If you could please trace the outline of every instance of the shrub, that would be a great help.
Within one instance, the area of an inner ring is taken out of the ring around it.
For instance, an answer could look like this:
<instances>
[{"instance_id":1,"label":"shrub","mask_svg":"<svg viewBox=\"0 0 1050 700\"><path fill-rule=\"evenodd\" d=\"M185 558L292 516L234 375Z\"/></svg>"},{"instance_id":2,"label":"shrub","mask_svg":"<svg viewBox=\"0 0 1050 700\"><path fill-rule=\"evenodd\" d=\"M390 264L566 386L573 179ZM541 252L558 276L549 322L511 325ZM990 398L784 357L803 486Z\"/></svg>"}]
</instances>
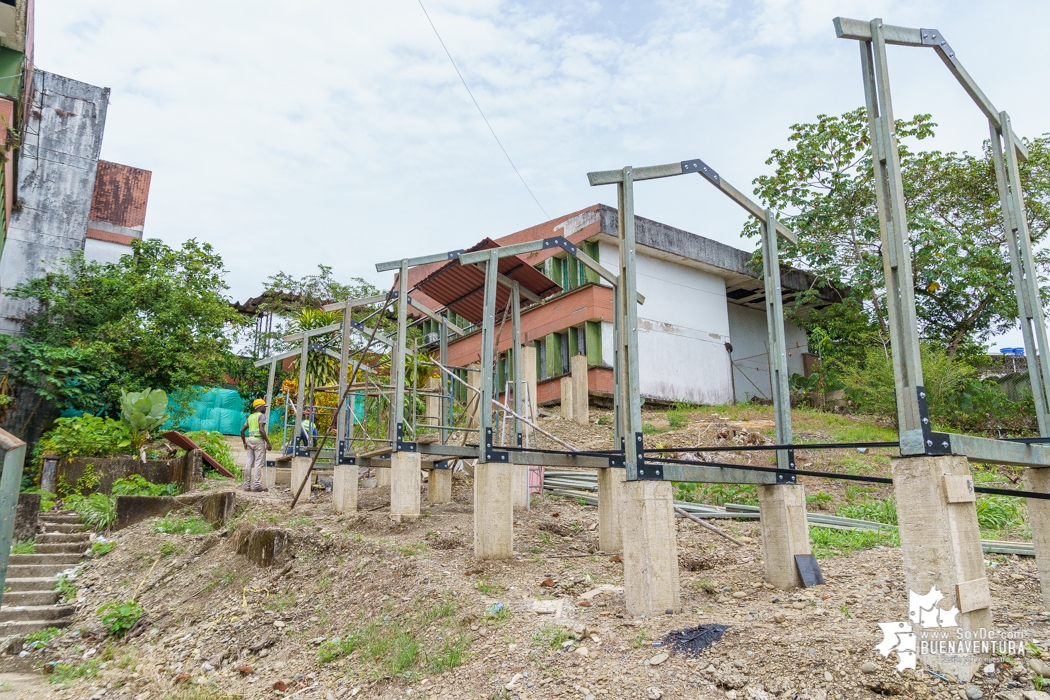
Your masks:
<instances>
[{"instance_id":1,"label":"shrub","mask_svg":"<svg viewBox=\"0 0 1050 700\"><path fill-rule=\"evenodd\" d=\"M71 495L64 500L65 507L77 513L84 524L97 530L109 529L117 520L115 498L101 493L93 493L86 497L78 494Z\"/></svg>"},{"instance_id":2,"label":"shrub","mask_svg":"<svg viewBox=\"0 0 1050 700\"><path fill-rule=\"evenodd\" d=\"M66 602L77 597L78 588L71 578L64 574L60 574L56 580L56 584L54 590L59 593L60 602Z\"/></svg>"},{"instance_id":3,"label":"shrub","mask_svg":"<svg viewBox=\"0 0 1050 700\"><path fill-rule=\"evenodd\" d=\"M134 449L139 450L149 437L149 432L161 426L168 418L166 411L168 400L167 393L160 389L137 392L127 392L121 389L121 416L124 422L130 427Z\"/></svg>"},{"instance_id":4,"label":"shrub","mask_svg":"<svg viewBox=\"0 0 1050 700\"><path fill-rule=\"evenodd\" d=\"M213 526L206 520L199 516L191 516L187 517L176 515L169 515L164 518L157 521L153 528L154 532L170 534L205 534L213 531Z\"/></svg>"},{"instance_id":5,"label":"shrub","mask_svg":"<svg viewBox=\"0 0 1050 700\"><path fill-rule=\"evenodd\" d=\"M131 454L132 435L128 426L120 421L85 414L78 417L56 419L54 428L43 435L34 448L33 461L38 465L45 453L51 453L67 458L80 456L101 457L116 454Z\"/></svg>"},{"instance_id":6,"label":"shrub","mask_svg":"<svg viewBox=\"0 0 1050 700\"><path fill-rule=\"evenodd\" d=\"M121 602L112 601L101 606L96 612L99 616L102 624L108 628L111 635L119 637L123 637L139 620L145 611L137 602L130 600Z\"/></svg>"},{"instance_id":7,"label":"shrub","mask_svg":"<svg viewBox=\"0 0 1050 700\"><path fill-rule=\"evenodd\" d=\"M231 449L221 432L202 430L186 433L187 436L237 478L241 478L241 467L234 462Z\"/></svg>"},{"instance_id":8,"label":"shrub","mask_svg":"<svg viewBox=\"0 0 1050 700\"><path fill-rule=\"evenodd\" d=\"M981 529L996 530L1006 529L1022 522L1022 517L1017 498L999 495L987 495L978 497L976 501L976 507L979 525Z\"/></svg>"},{"instance_id":9,"label":"shrub","mask_svg":"<svg viewBox=\"0 0 1050 700\"><path fill-rule=\"evenodd\" d=\"M897 525L897 511L895 497L891 495L887 499L877 500L867 500L859 503L843 505L836 515L843 517L876 522L893 525Z\"/></svg>"},{"instance_id":10,"label":"shrub","mask_svg":"<svg viewBox=\"0 0 1050 700\"><path fill-rule=\"evenodd\" d=\"M181 485L176 483L166 484L153 484L139 474L132 474L127 477L115 480L111 490L112 495L134 495L157 496L165 495L172 496L177 495L181 489Z\"/></svg>"}]
</instances>

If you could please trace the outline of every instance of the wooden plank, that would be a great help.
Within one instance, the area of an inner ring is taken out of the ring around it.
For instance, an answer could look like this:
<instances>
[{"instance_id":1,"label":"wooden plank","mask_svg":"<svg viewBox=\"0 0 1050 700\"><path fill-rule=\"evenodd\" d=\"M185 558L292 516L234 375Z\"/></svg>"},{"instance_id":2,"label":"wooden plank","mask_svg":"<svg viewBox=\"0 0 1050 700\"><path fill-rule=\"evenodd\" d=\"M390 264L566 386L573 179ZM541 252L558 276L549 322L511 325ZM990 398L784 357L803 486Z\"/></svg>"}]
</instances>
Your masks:
<instances>
[{"instance_id":1,"label":"wooden plank","mask_svg":"<svg viewBox=\"0 0 1050 700\"><path fill-rule=\"evenodd\" d=\"M987 578L982 578L971 580L956 585L956 605L961 613L966 613L991 607L992 602Z\"/></svg>"},{"instance_id":2,"label":"wooden plank","mask_svg":"<svg viewBox=\"0 0 1050 700\"><path fill-rule=\"evenodd\" d=\"M956 475L945 474L944 477L944 486L947 503L960 503L975 502L976 498L972 476Z\"/></svg>"}]
</instances>

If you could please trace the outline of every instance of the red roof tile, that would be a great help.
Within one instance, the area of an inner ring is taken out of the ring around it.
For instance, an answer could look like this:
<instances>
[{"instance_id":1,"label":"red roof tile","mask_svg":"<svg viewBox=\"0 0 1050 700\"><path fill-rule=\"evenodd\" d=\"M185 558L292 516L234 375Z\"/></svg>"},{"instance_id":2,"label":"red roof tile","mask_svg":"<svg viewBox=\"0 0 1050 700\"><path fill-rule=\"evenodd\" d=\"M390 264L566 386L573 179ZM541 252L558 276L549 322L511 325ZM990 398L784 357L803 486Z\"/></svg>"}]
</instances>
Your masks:
<instances>
[{"instance_id":1,"label":"red roof tile","mask_svg":"<svg viewBox=\"0 0 1050 700\"><path fill-rule=\"evenodd\" d=\"M93 221L102 221L121 227L141 230L144 225L151 177L150 171L110 162L99 160L89 219Z\"/></svg>"}]
</instances>

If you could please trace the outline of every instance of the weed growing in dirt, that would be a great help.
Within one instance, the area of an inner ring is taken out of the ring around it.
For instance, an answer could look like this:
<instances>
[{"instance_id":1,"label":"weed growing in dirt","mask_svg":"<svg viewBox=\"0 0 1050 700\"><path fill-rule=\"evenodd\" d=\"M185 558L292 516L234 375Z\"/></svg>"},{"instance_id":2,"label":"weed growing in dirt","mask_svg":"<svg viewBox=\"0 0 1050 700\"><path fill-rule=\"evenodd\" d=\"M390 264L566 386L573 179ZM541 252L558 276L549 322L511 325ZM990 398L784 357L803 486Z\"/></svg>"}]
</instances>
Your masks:
<instances>
[{"instance_id":1,"label":"weed growing in dirt","mask_svg":"<svg viewBox=\"0 0 1050 700\"><path fill-rule=\"evenodd\" d=\"M59 602L66 602L76 597L78 588L65 574L60 574L56 580L55 590L59 592Z\"/></svg>"},{"instance_id":2,"label":"weed growing in dirt","mask_svg":"<svg viewBox=\"0 0 1050 700\"><path fill-rule=\"evenodd\" d=\"M1009 496L995 495L979 496L976 501L976 507L979 525L981 529L990 530L999 530L1008 529L1023 522L1018 499Z\"/></svg>"},{"instance_id":3,"label":"weed growing in dirt","mask_svg":"<svg viewBox=\"0 0 1050 700\"><path fill-rule=\"evenodd\" d=\"M327 664L339 658L352 654L361 644L361 639L359 635L352 634L343 639L337 638L323 642L319 648L317 654L317 660L319 664Z\"/></svg>"},{"instance_id":4,"label":"weed growing in dirt","mask_svg":"<svg viewBox=\"0 0 1050 700\"><path fill-rule=\"evenodd\" d=\"M884 499L878 500L867 500L857 503L844 505L838 511L838 516L893 525L897 525L897 511L895 497L892 495Z\"/></svg>"},{"instance_id":5,"label":"weed growing in dirt","mask_svg":"<svg viewBox=\"0 0 1050 700\"><path fill-rule=\"evenodd\" d=\"M181 485L176 483L166 484L154 484L148 481L140 474L133 474L127 477L115 480L111 489L112 495L152 496L175 496L181 492Z\"/></svg>"},{"instance_id":6,"label":"weed growing in dirt","mask_svg":"<svg viewBox=\"0 0 1050 700\"><path fill-rule=\"evenodd\" d=\"M687 411L690 407L685 404L676 404L673 408L667 412L667 417L669 426L673 431L683 427L689 423L689 417Z\"/></svg>"},{"instance_id":7,"label":"weed growing in dirt","mask_svg":"<svg viewBox=\"0 0 1050 700\"><path fill-rule=\"evenodd\" d=\"M91 551L94 556L99 557L109 553L115 546L115 542L94 542L91 546Z\"/></svg>"},{"instance_id":8,"label":"weed growing in dirt","mask_svg":"<svg viewBox=\"0 0 1050 700\"><path fill-rule=\"evenodd\" d=\"M60 634L61 630L56 627L50 627L45 629L32 632L25 635L24 642L27 646L38 642L37 646L44 646L52 639Z\"/></svg>"},{"instance_id":9,"label":"weed growing in dirt","mask_svg":"<svg viewBox=\"0 0 1050 700\"><path fill-rule=\"evenodd\" d=\"M563 627L559 625L547 624L538 629L531 639L532 643L543 646L547 646L553 649L560 649L563 642L576 639L575 637Z\"/></svg>"},{"instance_id":10,"label":"weed growing in dirt","mask_svg":"<svg viewBox=\"0 0 1050 700\"><path fill-rule=\"evenodd\" d=\"M497 583L486 578L482 578L475 583L475 588L480 592L487 595L494 595L503 592L503 587Z\"/></svg>"},{"instance_id":11,"label":"weed growing in dirt","mask_svg":"<svg viewBox=\"0 0 1050 700\"><path fill-rule=\"evenodd\" d=\"M296 600L294 595L287 592L283 592L267 597L262 607L270 611L275 611L280 612L295 604Z\"/></svg>"},{"instance_id":12,"label":"weed growing in dirt","mask_svg":"<svg viewBox=\"0 0 1050 700\"><path fill-rule=\"evenodd\" d=\"M819 492L812 494L806 494L806 503L814 506L822 510L825 505L832 502L833 498L831 495L824 492Z\"/></svg>"},{"instance_id":13,"label":"weed growing in dirt","mask_svg":"<svg viewBox=\"0 0 1050 700\"><path fill-rule=\"evenodd\" d=\"M34 554L35 552L34 540L26 540L12 544L10 552L12 554Z\"/></svg>"},{"instance_id":14,"label":"weed growing in dirt","mask_svg":"<svg viewBox=\"0 0 1050 700\"><path fill-rule=\"evenodd\" d=\"M642 631L631 639L631 645L635 648L640 648L646 645L647 637L646 632Z\"/></svg>"},{"instance_id":15,"label":"weed growing in dirt","mask_svg":"<svg viewBox=\"0 0 1050 700\"><path fill-rule=\"evenodd\" d=\"M81 664L55 663L48 677L51 684L62 684L66 687L75 680L83 678L93 678L97 676L102 662L97 659L91 659Z\"/></svg>"},{"instance_id":16,"label":"weed growing in dirt","mask_svg":"<svg viewBox=\"0 0 1050 700\"><path fill-rule=\"evenodd\" d=\"M170 540L166 540L161 546L159 552L161 556L165 557L180 554L185 550L185 547Z\"/></svg>"},{"instance_id":17,"label":"weed growing in dirt","mask_svg":"<svg viewBox=\"0 0 1050 700\"><path fill-rule=\"evenodd\" d=\"M405 545L396 547L395 550L396 551L403 556L415 556L428 551L429 547L423 543L410 543Z\"/></svg>"},{"instance_id":18,"label":"weed growing in dirt","mask_svg":"<svg viewBox=\"0 0 1050 700\"><path fill-rule=\"evenodd\" d=\"M551 547L554 543L550 535L544 532L545 533L540 533L539 538L542 543Z\"/></svg>"},{"instance_id":19,"label":"weed growing in dirt","mask_svg":"<svg viewBox=\"0 0 1050 700\"><path fill-rule=\"evenodd\" d=\"M212 525L206 520L199 516L191 516L169 515L164 518L157 521L152 528L154 532L169 534L205 534L213 531Z\"/></svg>"},{"instance_id":20,"label":"weed growing in dirt","mask_svg":"<svg viewBox=\"0 0 1050 700\"><path fill-rule=\"evenodd\" d=\"M723 505L730 503L745 505L758 505L757 490L754 485L718 484L703 485L694 483L674 482L675 496L676 500L717 505Z\"/></svg>"},{"instance_id":21,"label":"weed growing in dirt","mask_svg":"<svg viewBox=\"0 0 1050 700\"><path fill-rule=\"evenodd\" d=\"M899 546L899 538L896 530L845 530L817 527L811 527L810 536L813 542L813 554L818 559L836 556L849 556L855 551L880 546Z\"/></svg>"},{"instance_id":22,"label":"weed growing in dirt","mask_svg":"<svg viewBox=\"0 0 1050 700\"><path fill-rule=\"evenodd\" d=\"M100 617L102 624L107 627L113 636L122 637L135 625L144 613L143 608L136 602L131 600L120 602L112 601L101 606L96 612Z\"/></svg>"},{"instance_id":23,"label":"weed growing in dirt","mask_svg":"<svg viewBox=\"0 0 1050 700\"><path fill-rule=\"evenodd\" d=\"M509 619L511 612L508 606L502 603L497 603L486 609L486 620L498 626L502 625Z\"/></svg>"},{"instance_id":24,"label":"weed growing in dirt","mask_svg":"<svg viewBox=\"0 0 1050 700\"><path fill-rule=\"evenodd\" d=\"M470 645L470 638L464 632L456 636L445 639L435 654L428 661L428 671L435 674L451 670L465 663L467 656L467 650Z\"/></svg>"}]
</instances>

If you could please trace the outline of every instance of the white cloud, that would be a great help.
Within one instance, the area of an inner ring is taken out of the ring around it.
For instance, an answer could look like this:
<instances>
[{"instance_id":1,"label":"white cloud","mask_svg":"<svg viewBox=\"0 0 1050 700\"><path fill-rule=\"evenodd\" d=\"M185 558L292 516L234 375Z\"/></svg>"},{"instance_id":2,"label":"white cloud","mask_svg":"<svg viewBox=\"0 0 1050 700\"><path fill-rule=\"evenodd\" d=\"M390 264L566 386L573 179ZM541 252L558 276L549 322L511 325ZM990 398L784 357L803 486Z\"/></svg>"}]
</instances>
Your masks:
<instances>
[{"instance_id":1,"label":"white cloud","mask_svg":"<svg viewBox=\"0 0 1050 700\"><path fill-rule=\"evenodd\" d=\"M385 284L372 265L379 260L451 249L537 223L544 219L484 127L415 0L363 3L242 1L159 3L113 0L104 4L54 0L37 5L36 58L39 68L114 88L102 156L154 171L146 232L174 244L193 235L213 243L226 258L234 298L256 294L264 277L280 269L304 275L319 262L333 265L341 277L360 275ZM586 171L702 157L743 190L762 172L770 149L783 145L790 124L862 104L857 45L834 37L831 20L836 14L942 29L991 100L1014 115L1014 123L1025 135L1047 131L1045 90L1035 89L1050 50L1038 32L1050 10L1028 3L775 0L636 3L581 1L425 0L427 9L502 141L551 216L615 198L611 188L588 188ZM975 150L987 133L980 114L930 51L891 47L891 69L898 117L931 110L940 126L939 146ZM734 244L744 215L700 181L682 178L639 187L638 213Z\"/></svg>"}]
</instances>

